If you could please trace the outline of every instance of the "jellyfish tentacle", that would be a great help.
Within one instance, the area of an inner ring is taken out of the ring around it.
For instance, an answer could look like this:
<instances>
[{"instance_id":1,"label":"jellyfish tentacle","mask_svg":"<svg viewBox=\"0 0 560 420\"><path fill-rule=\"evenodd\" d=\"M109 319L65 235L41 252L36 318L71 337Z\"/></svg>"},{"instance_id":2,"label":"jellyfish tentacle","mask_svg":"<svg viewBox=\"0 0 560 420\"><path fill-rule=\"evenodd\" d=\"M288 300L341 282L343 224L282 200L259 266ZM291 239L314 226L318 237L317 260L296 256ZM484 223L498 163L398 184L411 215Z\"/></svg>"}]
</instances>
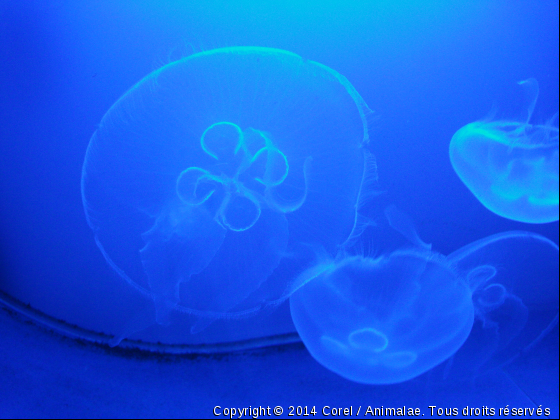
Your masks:
<instances>
[{"instance_id":1,"label":"jellyfish tentacle","mask_svg":"<svg viewBox=\"0 0 560 420\"><path fill-rule=\"evenodd\" d=\"M431 244L426 243L421 240L417 232L411 219L406 214L402 212L394 205L390 205L385 210L385 215L391 227L400 233L414 245L419 248L427 250L431 250Z\"/></svg>"},{"instance_id":2,"label":"jellyfish tentacle","mask_svg":"<svg viewBox=\"0 0 560 420\"><path fill-rule=\"evenodd\" d=\"M539 92L539 88L537 80L534 78L530 78L525 80L519 81L518 84L524 88L527 99L527 119L522 127L523 131L528 126L530 121L538 98Z\"/></svg>"}]
</instances>

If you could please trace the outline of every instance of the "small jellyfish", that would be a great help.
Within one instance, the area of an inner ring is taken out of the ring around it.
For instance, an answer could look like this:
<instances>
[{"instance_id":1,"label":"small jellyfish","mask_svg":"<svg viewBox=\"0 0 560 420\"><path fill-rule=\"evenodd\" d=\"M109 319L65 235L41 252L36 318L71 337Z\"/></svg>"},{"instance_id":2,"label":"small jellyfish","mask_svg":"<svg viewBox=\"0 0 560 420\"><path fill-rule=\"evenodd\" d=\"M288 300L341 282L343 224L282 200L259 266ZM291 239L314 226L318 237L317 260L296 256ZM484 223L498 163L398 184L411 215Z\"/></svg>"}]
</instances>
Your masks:
<instances>
[{"instance_id":1,"label":"small jellyfish","mask_svg":"<svg viewBox=\"0 0 560 420\"><path fill-rule=\"evenodd\" d=\"M97 243L107 261L121 277L154 302L157 323L169 324L171 313L183 313L200 318L190 332L201 331L212 319L250 313L281 294L291 274L310 262L296 257L301 244L315 244L333 252L354 234L356 226L356 211L368 179L375 179L375 165L368 164L373 158L367 150L369 109L352 85L341 75L327 67L282 50L254 47L233 47L202 52L169 64L146 76L119 99L105 115L89 143L82 174L82 197L88 223L94 232Z\"/></svg>"},{"instance_id":2,"label":"small jellyfish","mask_svg":"<svg viewBox=\"0 0 560 420\"><path fill-rule=\"evenodd\" d=\"M530 122L539 92L537 81L532 78L518 83L525 89L528 101L527 115L520 121L481 121L468 124L457 131L451 140L449 152L452 165L457 174L469 189L486 208L503 217L527 223L545 223L559 220L559 144L558 113L545 125L531 124Z\"/></svg>"},{"instance_id":3,"label":"small jellyfish","mask_svg":"<svg viewBox=\"0 0 560 420\"><path fill-rule=\"evenodd\" d=\"M559 270L558 245L537 234L519 231L513 231L494 235L474 242L448 255L447 259L458 272L466 272L475 310L475 319L471 333L463 345L443 367L444 376L452 378L463 378L484 374L511 362L534 348L558 323Z\"/></svg>"},{"instance_id":4,"label":"small jellyfish","mask_svg":"<svg viewBox=\"0 0 560 420\"><path fill-rule=\"evenodd\" d=\"M353 381L370 384L390 384L410 380L440 364L455 355L453 362L463 370L478 373L506 362L536 341L558 321L558 247L543 237L525 232L508 232L480 240L446 257L434 251L418 239L414 239L415 247L399 250L376 258L342 255L332 260L324 257L321 263L303 275L300 287L290 296L290 309L295 326L307 349L319 363L338 374ZM399 226L407 239L417 238L408 221L396 220L403 216L393 210L389 215L391 227ZM523 255L536 257L536 261L525 259ZM544 272L537 264L544 264L548 269ZM460 352L464 345L473 350ZM545 324L542 316L546 308Z\"/></svg>"}]
</instances>

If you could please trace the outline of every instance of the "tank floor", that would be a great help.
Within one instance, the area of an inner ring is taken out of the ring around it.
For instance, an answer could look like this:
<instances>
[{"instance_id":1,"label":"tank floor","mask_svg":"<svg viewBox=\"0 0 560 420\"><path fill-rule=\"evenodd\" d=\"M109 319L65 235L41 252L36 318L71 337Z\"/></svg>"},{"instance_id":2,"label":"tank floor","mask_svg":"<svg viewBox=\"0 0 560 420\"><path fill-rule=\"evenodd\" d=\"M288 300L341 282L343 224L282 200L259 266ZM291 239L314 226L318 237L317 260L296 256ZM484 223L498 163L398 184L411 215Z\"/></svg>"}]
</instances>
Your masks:
<instances>
[{"instance_id":1,"label":"tank floor","mask_svg":"<svg viewBox=\"0 0 560 420\"><path fill-rule=\"evenodd\" d=\"M528 356L517 361L503 370L479 378L472 383L427 384L426 375L405 383L388 386L368 386L347 381L324 368L312 359L302 344L292 344L234 353L198 356L172 356L106 347L64 337L35 324L22 315L0 305L0 418L40 417L107 417L124 418L137 417L212 418L214 407L221 414L225 408L283 407L282 417L288 417L290 406L315 407L320 418L323 408L352 408L352 416L364 416L368 407L393 407L420 408L423 418L432 418L430 406L441 408L458 408L460 417L463 408L526 408L551 408L551 418L558 418L559 373L558 366L558 327Z\"/></svg>"}]
</instances>

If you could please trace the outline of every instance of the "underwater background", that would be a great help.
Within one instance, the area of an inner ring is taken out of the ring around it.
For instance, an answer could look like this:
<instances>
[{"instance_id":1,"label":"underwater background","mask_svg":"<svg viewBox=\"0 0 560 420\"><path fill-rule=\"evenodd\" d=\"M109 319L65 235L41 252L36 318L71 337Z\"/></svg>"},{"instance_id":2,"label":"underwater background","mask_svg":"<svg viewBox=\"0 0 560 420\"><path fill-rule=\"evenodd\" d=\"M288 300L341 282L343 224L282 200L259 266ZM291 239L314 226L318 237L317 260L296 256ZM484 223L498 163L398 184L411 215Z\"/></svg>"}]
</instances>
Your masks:
<instances>
[{"instance_id":1,"label":"underwater background","mask_svg":"<svg viewBox=\"0 0 560 420\"><path fill-rule=\"evenodd\" d=\"M449 142L456 131L467 124L494 115L507 118L518 115L523 99L516 82L535 77L541 89L531 121L543 124L558 110L558 3L553 1L361 2L65 1L0 2L0 300L5 303L0 314L0 417L137 417L211 417L214 406L229 407L282 406L287 417L290 405L312 408L335 407L368 407L419 407L426 418L431 416L430 406L445 408L484 407L548 407L551 417L558 417L558 325L525 357L504 368L463 383L430 381L425 375L397 385L362 385L344 379L317 364L297 338L286 304L271 318L260 318L256 327L246 320L242 334L219 325L209 326L207 336L192 335L184 341L197 346L194 354L179 356L135 350L135 345L112 348L91 343L119 333L123 316L138 307L133 290L114 273L97 246L85 218L80 185L85 154L91 137L104 114L130 87L159 67L195 53L224 47L253 46L283 49L332 68L347 78L375 114L369 127L370 145L377 164L379 203L394 205L410 217L420 238L444 256L483 237L511 230L535 232L558 244L558 223L526 224L502 218L483 207L455 173L449 159ZM155 327L131 337L154 345L147 349L163 351L157 341L182 344L181 328ZM233 337L254 340L242 348L219 346ZM172 347L173 353L188 353L188 347ZM368 238L373 253L382 245ZM75 341L49 332L62 330ZM535 279L528 279L539 287L547 287Z\"/></svg>"}]
</instances>

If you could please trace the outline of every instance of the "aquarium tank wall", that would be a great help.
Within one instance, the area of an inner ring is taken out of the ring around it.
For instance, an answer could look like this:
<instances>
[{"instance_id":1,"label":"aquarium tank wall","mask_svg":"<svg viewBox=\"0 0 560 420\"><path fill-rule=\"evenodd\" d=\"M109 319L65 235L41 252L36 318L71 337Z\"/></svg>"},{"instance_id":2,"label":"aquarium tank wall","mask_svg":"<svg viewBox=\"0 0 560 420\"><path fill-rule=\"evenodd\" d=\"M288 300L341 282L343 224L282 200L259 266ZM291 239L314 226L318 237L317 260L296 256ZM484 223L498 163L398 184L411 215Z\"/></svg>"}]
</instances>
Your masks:
<instances>
[{"instance_id":1,"label":"aquarium tank wall","mask_svg":"<svg viewBox=\"0 0 560 420\"><path fill-rule=\"evenodd\" d=\"M245 1L0 1L0 399L0 417L166 417L170 418L369 417L558 418L559 178L558 127L559 11L557 2L439 1L269 2Z\"/></svg>"}]
</instances>

